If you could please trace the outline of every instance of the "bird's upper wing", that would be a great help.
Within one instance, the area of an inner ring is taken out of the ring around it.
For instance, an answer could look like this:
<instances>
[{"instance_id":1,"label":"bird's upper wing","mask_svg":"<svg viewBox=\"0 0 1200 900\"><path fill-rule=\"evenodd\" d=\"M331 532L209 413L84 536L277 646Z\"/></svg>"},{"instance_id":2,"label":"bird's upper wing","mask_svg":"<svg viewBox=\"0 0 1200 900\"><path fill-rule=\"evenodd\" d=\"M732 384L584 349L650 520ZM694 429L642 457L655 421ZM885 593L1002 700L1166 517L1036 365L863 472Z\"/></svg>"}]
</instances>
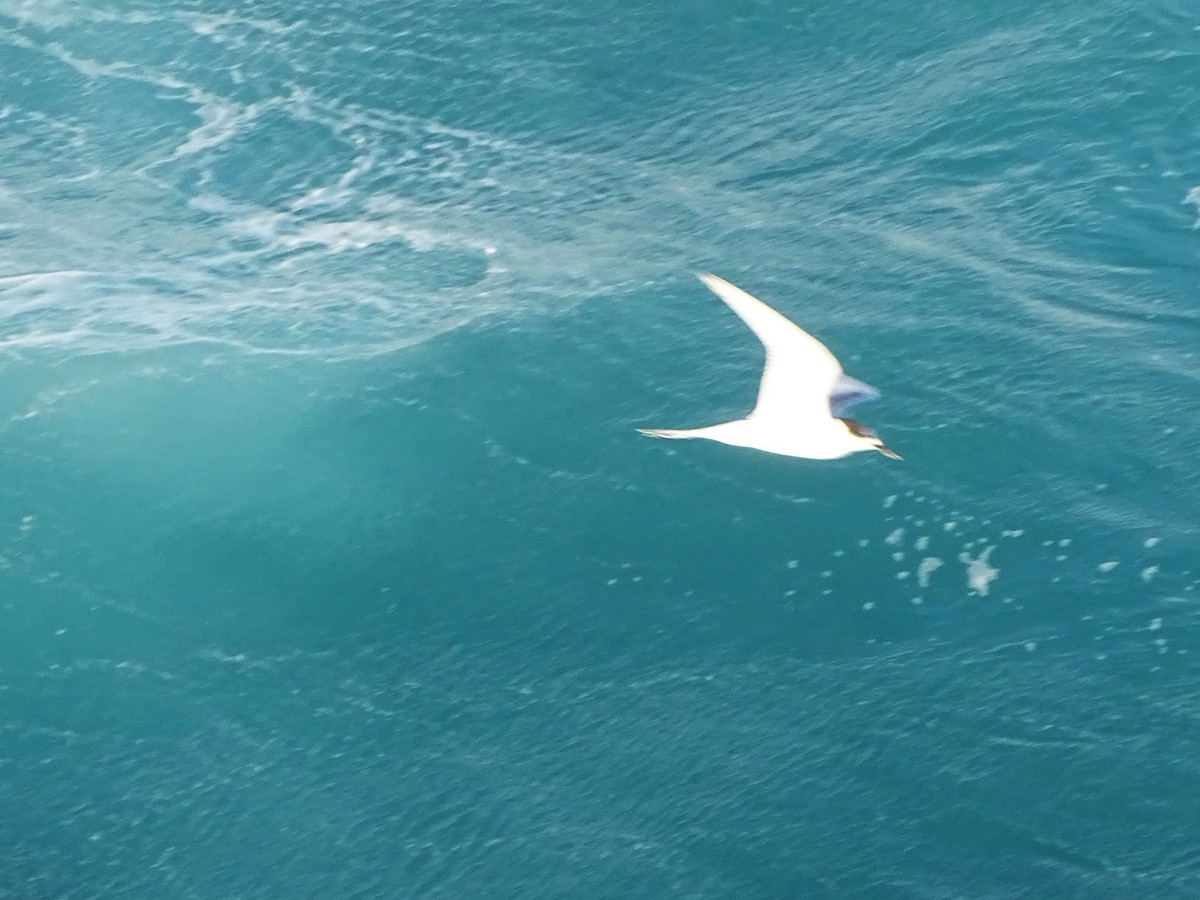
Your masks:
<instances>
[{"instance_id":1,"label":"bird's upper wing","mask_svg":"<svg viewBox=\"0 0 1200 900\"><path fill-rule=\"evenodd\" d=\"M848 381L846 393L857 395L843 398L840 406L866 398L859 389L874 390L843 375L841 365L824 345L783 316L746 292L713 275L703 273L699 278L737 314L758 337L766 349L766 361L756 405L751 417L783 417L788 420L810 417L828 418L840 384Z\"/></svg>"}]
</instances>

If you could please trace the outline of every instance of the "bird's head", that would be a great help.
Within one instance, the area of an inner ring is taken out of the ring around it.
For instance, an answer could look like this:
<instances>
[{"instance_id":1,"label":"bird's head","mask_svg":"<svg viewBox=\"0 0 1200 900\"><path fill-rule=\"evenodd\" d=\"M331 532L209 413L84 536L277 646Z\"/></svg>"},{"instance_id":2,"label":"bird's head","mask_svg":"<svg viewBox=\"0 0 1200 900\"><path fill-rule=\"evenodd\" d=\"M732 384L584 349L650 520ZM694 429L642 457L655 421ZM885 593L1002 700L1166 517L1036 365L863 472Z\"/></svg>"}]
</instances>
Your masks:
<instances>
[{"instance_id":1,"label":"bird's head","mask_svg":"<svg viewBox=\"0 0 1200 900\"><path fill-rule=\"evenodd\" d=\"M873 449L878 451L888 458L900 460L901 456L886 446L874 431L862 423L852 419L841 419L850 434L864 445L861 449Z\"/></svg>"}]
</instances>

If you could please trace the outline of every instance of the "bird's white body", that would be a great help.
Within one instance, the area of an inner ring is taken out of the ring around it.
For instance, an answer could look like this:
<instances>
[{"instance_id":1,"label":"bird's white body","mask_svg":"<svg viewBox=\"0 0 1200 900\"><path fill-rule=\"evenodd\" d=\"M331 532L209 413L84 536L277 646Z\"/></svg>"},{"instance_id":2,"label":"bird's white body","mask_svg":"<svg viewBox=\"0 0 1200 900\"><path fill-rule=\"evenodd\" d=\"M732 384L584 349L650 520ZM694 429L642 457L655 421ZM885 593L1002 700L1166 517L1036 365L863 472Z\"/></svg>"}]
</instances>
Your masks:
<instances>
[{"instance_id":1,"label":"bird's white body","mask_svg":"<svg viewBox=\"0 0 1200 900\"><path fill-rule=\"evenodd\" d=\"M815 459L835 459L858 451L877 450L895 458L874 433L853 420L837 417L834 408L878 395L872 388L845 375L838 361L823 344L770 307L730 283L711 275L700 275L701 280L739 316L761 341L766 351L766 361L755 409L743 419L691 430L641 429L650 436L680 439L705 439L787 456Z\"/></svg>"},{"instance_id":2,"label":"bird's white body","mask_svg":"<svg viewBox=\"0 0 1200 900\"><path fill-rule=\"evenodd\" d=\"M668 429L638 429L649 436L677 439L706 439L734 446L744 447L787 456L814 459L835 459L860 451L874 449L859 438L852 435L840 421L828 416L830 424L816 423L813 428L779 427L775 423L747 418L705 427L684 430Z\"/></svg>"}]
</instances>

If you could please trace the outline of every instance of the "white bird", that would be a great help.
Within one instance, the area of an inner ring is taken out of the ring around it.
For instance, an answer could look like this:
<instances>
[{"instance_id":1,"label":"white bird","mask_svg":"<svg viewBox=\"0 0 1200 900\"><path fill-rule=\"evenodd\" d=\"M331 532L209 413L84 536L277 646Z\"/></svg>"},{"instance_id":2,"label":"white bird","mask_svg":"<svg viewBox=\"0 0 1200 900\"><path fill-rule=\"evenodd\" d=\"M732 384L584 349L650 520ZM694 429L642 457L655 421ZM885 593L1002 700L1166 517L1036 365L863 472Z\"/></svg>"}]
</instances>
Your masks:
<instances>
[{"instance_id":1,"label":"white bird","mask_svg":"<svg viewBox=\"0 0 1200 900\"><path fill-rule=\"evenodd\" d=\"M815 459L835 459L858 451L877 450L889 458L900 459L869 427L842 415L850 405L880 396L875 389L845 374L839 362L822 343L750 294L709 273L698 277L746 323L766 348L766 360L755 409L743 419L691 430L637 429L645 435L674 439L705 439L787 456Z\"/></svg>"}]
</instances>

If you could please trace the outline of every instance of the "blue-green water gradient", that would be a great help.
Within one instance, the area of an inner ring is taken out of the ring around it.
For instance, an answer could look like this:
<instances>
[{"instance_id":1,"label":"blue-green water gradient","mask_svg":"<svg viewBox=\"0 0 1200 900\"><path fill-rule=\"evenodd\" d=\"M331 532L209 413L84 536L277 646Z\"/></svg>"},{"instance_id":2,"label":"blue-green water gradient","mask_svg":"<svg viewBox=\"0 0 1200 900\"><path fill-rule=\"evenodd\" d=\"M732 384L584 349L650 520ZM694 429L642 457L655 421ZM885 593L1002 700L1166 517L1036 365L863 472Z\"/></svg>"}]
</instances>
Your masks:
<instances>
[{"instance_id":1,"label":"blue-green water gradient","mask_svg":"<svg viewBox=\"0 0 1200 900\"><path fill-rule=\"evenodd\" d=\"M1181 0L987 4L876 3L277 2L0 1L0 897L829 898L1195 897L1200 889L1200 528L1200 306L1200 12ZM693 427L739 416L751 407L763 357L751 333L693 277L710 270L757 294L821 338L884 398L857 411L905 461L864 454L819 464L710 444L649 441L636 427Z\"/></svg>"}]
</instances>

